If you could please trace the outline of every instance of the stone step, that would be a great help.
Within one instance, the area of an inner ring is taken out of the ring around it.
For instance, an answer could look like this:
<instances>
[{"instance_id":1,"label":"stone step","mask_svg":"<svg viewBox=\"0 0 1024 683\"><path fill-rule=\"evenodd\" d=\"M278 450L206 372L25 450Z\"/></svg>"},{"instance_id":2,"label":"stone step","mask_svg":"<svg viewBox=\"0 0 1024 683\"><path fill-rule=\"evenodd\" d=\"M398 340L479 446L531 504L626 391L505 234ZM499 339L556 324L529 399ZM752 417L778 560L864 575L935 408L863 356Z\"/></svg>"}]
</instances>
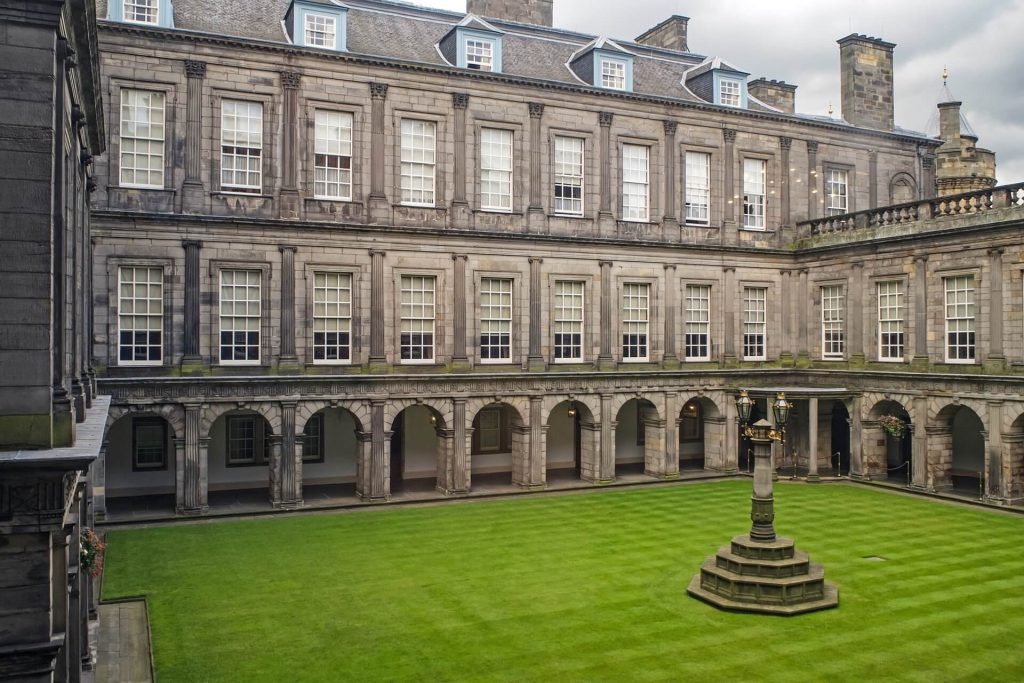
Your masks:
<instances>
[{"instance_id":1,"label":"stone step","mask_svg":"<svg viewBox=\"0 0 1024 683\"><path fill-rule=\"evenodd\" d=\"M717 567L740 575L762 577L774 577L778 578L808 575L810 562L808 554L804 551L796 551L793 557L783 559L755 560L732 553L729 547L722 547L714 558Z\"/></svg>"},{"instance_id":2,"label":"stone step","mask_svg":"<svg viewBox=\"0 0 1024 683\"><path fill-rule=\"evenodd\" d=\"M771 542L764 542L751 539L749 535L734 537L731 541L731 552L742 557L759 560L778 560L792 558L795 554L795 542L791 539L780 537Z\"/></svg>"}]
</instances>

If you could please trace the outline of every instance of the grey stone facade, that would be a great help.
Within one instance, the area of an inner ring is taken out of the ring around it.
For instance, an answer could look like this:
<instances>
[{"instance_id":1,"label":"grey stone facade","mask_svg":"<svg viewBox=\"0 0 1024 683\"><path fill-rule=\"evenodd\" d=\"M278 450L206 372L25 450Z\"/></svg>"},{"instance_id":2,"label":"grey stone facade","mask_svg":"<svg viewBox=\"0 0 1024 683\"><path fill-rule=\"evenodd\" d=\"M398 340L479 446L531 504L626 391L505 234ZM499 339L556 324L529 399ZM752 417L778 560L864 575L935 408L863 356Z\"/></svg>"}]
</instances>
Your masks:
<instances>
[{"instance_id":1,"label":"grey stone facade","mask_svg":"<svg viewBox=\"0 0 1024 683\"><path fill-rule=\"evenodd\" d=\"M1021 499L1021 322L1020 187L934 202L934 151L941 141L892 128L891 80L871 78L850 91L870 120L826 120L782 112L715 106L684 90L680 78L703 58L625 42L635 53L634 93L614 93L572 82L564 62L588 37L496 22L505 33L502 75L446 67L434 46L463 16L365 1L349 5L350 47L370 31L386 36L420 22L422 39L395 46L396 55L332 54L270 42L190 33L188 2L179 0L175 31L104 23L101 36L111 129L116 130L125 88L164 93L167 133L164 184L144 191L119 184L120 146L114 134L94 198L95 359L114 400L106 449L104 496L163 495L183 514L203 513L219 489L260 488L280 508L302 505L304 485L351 484L363 500L387 500L402 479L425 479L447 495L471 490L474 476L505 475L521 488L542 488L558 469L600 484L628 466L668 479L690 464L729 473L744 465L732 397L742 386L764 395L785 387L797 398L797 427L779 461L811 471L833 467L857 477L882 477L897 468L921 488L940 489L978 475L988 498L1006 503ZM119 361L119 272L129 266L159 272L162 334L160 360L127 366ZM221 104L227 98L262 104L260 192L241 194L222 189ZM317 109L352 115L351 201L316 197L315 121ZM402 203L402 121L431 122L437 144L433 202ZM248 363L223 362L225 271L246 271L258 306ZM330 273L347 285L349 357L329 364L317 357L318 275ZM486 210L482 146L487 129L511 132L511 211ZM557 139L583 140L580 215L560 213L555 188ZM430 359L409 356L411 298L401 297L411 281L432 283ZM507 356L487 358L484 289L495 279L507 284ZM949 360L945 298L955 283L976 298L963 327L971 358ZM148 416L167 425L162 469L138 471L132 421ZM708 219L687 218L687 152L709 155ZM627 215L625 151L647 149L646 220ZM765 169L764 230L744 227L746 161ZM882 357L878 284L891 285L901 342L898 357ZM228 454L232 418L251 420L265 437L242 468ZM579 358L562 358L566 282L577 288ZM878 418L902 411L911 427L907 458L880 431ZM832 170L846 173L847 214L828 217L826 178ZM686 343L702 321L693 301L702 295L706 301L706 352ZM824 349L823 318L833 320L833 349ZM969 431L961 410L970 410L984 427ZM836 294L823 316L824 291ZM761 329L756 296L766 303Z\"/></svg>"}]
</instances>

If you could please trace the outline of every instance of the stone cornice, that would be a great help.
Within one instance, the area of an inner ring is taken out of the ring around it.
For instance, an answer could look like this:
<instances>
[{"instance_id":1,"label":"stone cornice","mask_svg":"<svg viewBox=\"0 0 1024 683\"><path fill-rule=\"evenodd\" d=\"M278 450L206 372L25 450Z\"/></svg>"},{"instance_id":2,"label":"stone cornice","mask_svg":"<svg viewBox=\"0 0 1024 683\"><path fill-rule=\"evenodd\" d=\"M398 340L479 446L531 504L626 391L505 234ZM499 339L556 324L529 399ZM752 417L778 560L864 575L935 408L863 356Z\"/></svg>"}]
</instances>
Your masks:
<instances>
[{"instance_id":1,"label":"stone cornice","mask_svg":"<svg viewBox=\"0 0 1024 683\"><path fill-rule=\"evenodd\" d=\"M714 113L722 117L790 123L795 125L837 132L913 143L917 145L939 147L942 141L910 135L840 125L818 120L770 112L734 109L706 103L661 96L611 91L582 85L491 72L471 71L438 65L347 53L331 53L256 39L242 39L180 29L166 29L102 21L98 24L102 30L112 33L175 41L190 44L200 44L256 50L288 55L303 56L375 66L442 75L449 78L490 81L617 99L630 102L664 105Z\"/></svg>"}]
</instances>

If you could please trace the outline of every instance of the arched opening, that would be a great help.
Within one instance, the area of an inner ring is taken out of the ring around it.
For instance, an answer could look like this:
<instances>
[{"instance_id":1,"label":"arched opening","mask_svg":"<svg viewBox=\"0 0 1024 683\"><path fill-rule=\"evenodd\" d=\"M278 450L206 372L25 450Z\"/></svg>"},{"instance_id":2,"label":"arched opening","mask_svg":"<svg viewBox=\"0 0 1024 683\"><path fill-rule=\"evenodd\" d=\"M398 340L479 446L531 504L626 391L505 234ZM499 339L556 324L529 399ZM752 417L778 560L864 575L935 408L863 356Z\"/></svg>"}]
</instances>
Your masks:
<instances>
[{"instance_id":1,"label":"arched opening","mask_svg":"<svg viewBox=\"0 0 1024 683\"><path fill-rule=\"evenodd\" d=\"M843 401L834 399L831 403L830 416L830 461L837 476L850 475L850 415Z\"/></svg>"},{"instance_id":2,"label":"arched opening","mask_svg":"<svg viewBox=\"0 0 1024 683\"><path fill-rule=\"evenodd\" d=\"M433 408L423 405L412 405L401 411L396 417L392 425L392 433L390 445L390 493L395 494L432 490L436 487L439 450L445 444L439 433L445 428L442 416Z\"/></svg>"},{"instance_id":3,"label":"arched opening","mask_svg":"<svg viewBox=\"0 0 1024 683\"><path fill-rule=\"evenodd\" d=\"M529 435L519 412L511 405L495 402L481 408L473 418L472 425L470 472L474 484L507 485L514 483L515 468L518 460L520 468L524 466L529 446Z\"/></svg>"},{"instance_id":4,"label":"arched opening","mask_svg":"<svg viewBox=\"0 0 1024 683\"><path fill-rule=\"evenodd\" d=\"M306 502L342 496L354 496L360 447L358 435L362 428L356 416L348 410L340 407L329 407L316 412L307 419L297 442L301 445L303 498Z\"/></svg>"},{"instance_id":5,"label":"arched opening","mask_svg":"<svg viewBox=\"0 0 1024 683\"><path fill-rule=\"evenodd\" d=\"M142 412L127 414L115 421L107 431L106 440L104 483L108 514L126 511L147 511L174 512L175 505L176 458L174 440L177 435L166 419L154 413Z\"/></svg>"},{"instance_id":6,"label":"arched opening","mask_svg":"<svg viewBox=\"0 0 1024 683\"><path fill-rule=\"evenodd\" d=\"M678 433L678 452L680 472L710 469L722 469L725 463L721 462L725 441L725 421L714 402L704 397L692 398L680 409Z\"/></svg>"},{"instance_id":7,"label":"arched opening","mask_svg":"<svg viewBox=\"0 0 1024 683\"><path fill-rule=\"evenodd\" d=\"M754 465L754 445L752 441L741 434L739 441L739 452L737 457L738 467L741 472L752 472ZM748 424L752 424L762 419L767 419L767 399L764 397L751 396L752 403L750 416L748 420Z\"/></svg>"},{"instance_id":8,"label":"arched opening","mask_svg":"<svg viewBox=\"0 0 1024 683\"><path fill-rule=\"evenodd\" d=\"M1010 433L1002 435L1005 450L1004 459L1006 463L1003 474L1004 480L1004 489L1007 493L1007 499L1010 504L1019 504L1024 498L1024 414L1021 414L1011 425Z\"/></svg>"},{"instance_id":9,"label":"arched opening","mask_svg":"<svg viewBox=\"0 0 1024 683\"><path fill-rule=\"evenodd\" d=\"M615 433L615 465L614 476L618 477L623 474L654 473L659 471L657 460L664 455L664 423L653 403L644 398L634 398L626 402L617 413Z\"/></svg>"},{"instance_id":10,"label":"arched opening","mask_svg":"<svg viewBox=\"0 0 1024 683\"><path fill-rule=\"evenodd\" d=\"M899 204L911 202L916 200L916 187L913 177L906 173L899 173L893 177L890 183L890 204Z\"/></svg>"},{"instance_id":11,"label":"arched opening","mask_svg":"<svg viewBox=\"0 0 1024 683\"><path fill-rule=\"evenodd\" d=\"M962 405L953 415L950 423L952 432L952 455L949 473L952 489L967 494L981 496L985 463L985 441L983 433L984 426L979 416L972 409Z\"/></svg>"},{"instance_id":12,"label":"arched opening","mask_svg":"<svg viewBox=\"0 0 1024 683\"><path fill-rule=\"evenodd\" d=\"M209 503L211 507L241 504L257 504L269 499L269 466L275 451L281 449L280 436L274 435L270 424L261 413L250 410L233 410L219 416L210 427L207 456L208 466Z\"/></svg>"},{"instance_id":13,"label":"arched opening","mask_svg":"<svg viewBox=\"0 0 1024 683\"><path fill-rule=\"evenodd\" d=\"M594 478L594 462L598 455L599 429L595 422L592 412L584 403L568 400L560 403L552 409L548 416L546 442L546 466L548 483L575 480L582 478Z\"/></svg>"},{"instance_id":14,"label":"arched opening","mask_svg":"<svg viewBox=\"0 0 1024 683\"><path fill-rule=\"evenodd\" d=\"M875 404L870 413L870 421L879 425L870 430L866 429L862 440L866 473L871 476L905 484L909 484L912 478L912 432L910 415L901 403L887 399ZM894 418L902 424L902 431L898 436L884 428L883 423Z\"/></svg>"}]
</instances>

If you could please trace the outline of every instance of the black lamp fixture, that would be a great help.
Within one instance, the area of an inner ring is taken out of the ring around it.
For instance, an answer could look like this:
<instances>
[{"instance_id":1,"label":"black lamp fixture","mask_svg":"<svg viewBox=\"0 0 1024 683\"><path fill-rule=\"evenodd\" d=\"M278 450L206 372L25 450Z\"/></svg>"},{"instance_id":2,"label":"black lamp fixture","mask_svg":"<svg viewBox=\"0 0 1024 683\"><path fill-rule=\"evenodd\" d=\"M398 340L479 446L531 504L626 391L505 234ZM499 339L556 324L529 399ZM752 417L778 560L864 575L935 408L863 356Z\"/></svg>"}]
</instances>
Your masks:
<instances>
[{"instance_id":1,"label":"black lamp fixture","mask_svg":"<svg viewBox=\"0 0 1024 683\"><path fill-rule=\"evenodd\" d=\"M748 423L753 407L753 402L748 393L747 390L741 390L739 398L736 401L738 411L741 422L744 426Z\"/></svg>"},{"instance_id":2,"label":"black lamp fixture","mask_svg":"<svg viewBox=\"0 0 1024 683\"><path fill-rule=\"evenodd\" d=\"M787 423L793 405L787 400L784 393L780 392L777 396L776 400L772 407L773 412L775 419L775 425L780 429L784 429Z\"/></svg>"}]
</instances>

